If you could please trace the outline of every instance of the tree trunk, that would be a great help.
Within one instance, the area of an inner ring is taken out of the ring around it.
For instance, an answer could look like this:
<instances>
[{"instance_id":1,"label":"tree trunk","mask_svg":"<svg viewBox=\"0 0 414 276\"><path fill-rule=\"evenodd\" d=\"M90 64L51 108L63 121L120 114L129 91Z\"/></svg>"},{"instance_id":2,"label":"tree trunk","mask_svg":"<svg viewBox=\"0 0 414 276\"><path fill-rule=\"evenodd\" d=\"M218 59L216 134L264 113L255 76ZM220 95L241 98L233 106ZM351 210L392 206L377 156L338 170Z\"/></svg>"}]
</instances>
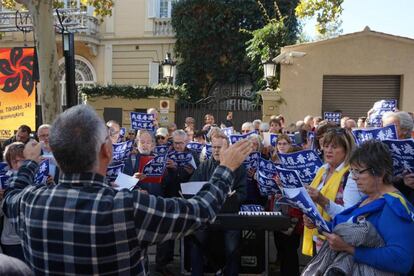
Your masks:
<instances>
[{"instance_id":1,"label":"tree trunk","mask_svg":"<svg viewBox=\"0 0 414 276\"><path fill-rule=\"evenodd\" d=\"M32 16L34 30L36 42L41 90L37 92L40 94L39 100L42 107L42 115L43 123L51 123L61 111L61 94L59 82L58 69L56 42L53 13L53 0L27 0L27 6Z\"/></svg>"}]
</instances>

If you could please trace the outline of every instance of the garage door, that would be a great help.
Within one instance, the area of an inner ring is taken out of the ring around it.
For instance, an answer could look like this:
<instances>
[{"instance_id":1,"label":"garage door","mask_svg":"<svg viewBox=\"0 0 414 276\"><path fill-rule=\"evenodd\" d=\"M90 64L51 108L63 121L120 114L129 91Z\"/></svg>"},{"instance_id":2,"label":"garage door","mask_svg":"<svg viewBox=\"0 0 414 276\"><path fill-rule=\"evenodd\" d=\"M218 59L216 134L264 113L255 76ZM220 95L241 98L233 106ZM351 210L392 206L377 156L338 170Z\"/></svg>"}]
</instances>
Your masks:
<instances>
[{"instance_id":1,"label":"garage door","mask_svg":"<svg viewBox=\"0 0 414 276\"><path fill-rule=\"evenodd\" d=\"M384 99L397 99L398 104L399 106L401 77L400 75L386 75L364 76L343 76L325 75L323 79L322 114L326 112L341 111L343 116L348 116L354 119L356 119L361 116L366 116L367 112L373 105L376 101Z\"/></svg>"}]
</instances>

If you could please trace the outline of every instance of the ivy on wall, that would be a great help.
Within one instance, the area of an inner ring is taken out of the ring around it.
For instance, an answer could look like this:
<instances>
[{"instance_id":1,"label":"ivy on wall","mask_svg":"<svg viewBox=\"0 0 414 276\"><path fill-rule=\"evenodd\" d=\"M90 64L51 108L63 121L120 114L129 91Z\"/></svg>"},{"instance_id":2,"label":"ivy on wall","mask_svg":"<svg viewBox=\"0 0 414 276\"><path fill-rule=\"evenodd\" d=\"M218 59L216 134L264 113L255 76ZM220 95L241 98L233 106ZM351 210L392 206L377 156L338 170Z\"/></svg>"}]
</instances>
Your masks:
<instances>
[{"instance_id":1,"label":"ivy on wall","mask_svg":"<svg viewBox=\"0 0 414 276\"><path fill-rule=\"evenodd\" d=\"M129 99L141 99L151 97L167 97L171 98L176 97L185 100L189 98L187 89L186 89L185 85L178 86L166 84L160 84L156 86L151 87L147 86L143 86L121 85L111 84L109 85L97 85L88 87L84 87L80 89L80 93L89 97L101 97L106 98L119 97Z\"/></svg>"}]
</instances>

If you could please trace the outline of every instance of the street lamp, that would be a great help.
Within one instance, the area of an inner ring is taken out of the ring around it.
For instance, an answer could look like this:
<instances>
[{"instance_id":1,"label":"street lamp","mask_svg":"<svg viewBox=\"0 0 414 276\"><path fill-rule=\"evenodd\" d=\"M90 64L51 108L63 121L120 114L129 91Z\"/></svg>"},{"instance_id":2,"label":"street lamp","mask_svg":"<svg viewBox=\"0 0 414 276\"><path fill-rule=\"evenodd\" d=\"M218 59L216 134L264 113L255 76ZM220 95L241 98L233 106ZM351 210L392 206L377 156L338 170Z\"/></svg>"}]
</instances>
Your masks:
<instances>
[{"instance_id":1,"label":"street lamp","mask_svg":"<svg viewBox=\"0 0 414 276\"><path fill-rule=\"evenodd\" d=\"M170 84L172 77L173 79L176 62L174 62L171 58L171 53L168 52L166 55L165 61L164 59L161 64L162 65L163 75L167 80L167 84Z\"/></svg>"},{"instance_id":2,"label":"street lamp","mask_svg":"<svg viewBox=\"0 0 414 276\"><path fill-rule=\"evenodd\" d=\"M262 63L264 70L264 77L266 81L266 90L271 90L270 84L270 80L276 76L276 63L273 62L272 59L269 59L269 60L262 62Z\"/></svg>"},{"instance_id":3,"label":"street lamp","mask_svg":"<svg viewBox=\"0 0 414 276\"><path fill-rule=\"evenodd\" d=\"M75 78L75 56L74 47L75 49L74 40L74 34L64 30L62 34L63 54L65 59L66 93L66 108L70 108L72 106L76 105L78 101L77 98L77 92Z\"/></svg>"}]
</instances>

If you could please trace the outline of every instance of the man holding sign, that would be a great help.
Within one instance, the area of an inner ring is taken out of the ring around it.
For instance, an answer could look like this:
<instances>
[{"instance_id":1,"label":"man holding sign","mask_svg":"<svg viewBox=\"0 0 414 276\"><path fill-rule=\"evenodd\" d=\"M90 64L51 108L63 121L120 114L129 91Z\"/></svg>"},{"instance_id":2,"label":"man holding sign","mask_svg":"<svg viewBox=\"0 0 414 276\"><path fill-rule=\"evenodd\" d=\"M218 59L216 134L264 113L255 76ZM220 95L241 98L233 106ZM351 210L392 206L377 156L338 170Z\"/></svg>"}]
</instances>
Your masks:
<instances>
[{"instance_id":1,"label":"man holding sign","mask_svg":"<svg viewBox=\"0 0 414 276\"><path fill-rule=\"evenodd\" d=\"M191 178L191 181L208 181L211 177L223 158L222 151L228 148L229 144L228 138L222 133L218 133L211 136L212 148L212 158L201 163ZM227 199L222 211L237 213L242 202L246 199L247 176L244 166L240 166L234 173L235 177L231 187L232 192L227 197ZM191 245L191 259L192 275L203 275L203 268L204 264L203 257L206 253L203 249L206 249L208 244L208 236L212 234L215 235L220 234L216 232L211 232L205 229L201 229L194 234L194 239ZM238 275L239 267L239 255L236 250L237 250L240 240L240 231L231 231L229 230L224 232L224 236L226 263L225 275Z\"/></svg>"},{"instance_id":2,"label":"man holding sign","mask_svg":"<svg viewBox=\"0 0 414 276\"><path fill-rule=\"evenodd\" d=\"M10 179L10 188L6 191L3 209L15 227L21 239L25 258L32 271L37 275L90 274L102 274L145 275L144 255L148 246L187 235L207 223L213 222L234 180L234 172L251 151L251 144L247 141L242 141L230 147L223 154L223 159L210 180L191 201L180 199L166 199L127 189L118 191L110 186L105 179L106 170L112 156L112 145L104 123L92 108L86 105L79 105L68 109L57 117L51 128L50 145L62 173L58 185L51 187L31 185L40 159L41 144L34 146L29 142L24 151L25 160L16 175Z\"/></svg>"}]
</instances>

